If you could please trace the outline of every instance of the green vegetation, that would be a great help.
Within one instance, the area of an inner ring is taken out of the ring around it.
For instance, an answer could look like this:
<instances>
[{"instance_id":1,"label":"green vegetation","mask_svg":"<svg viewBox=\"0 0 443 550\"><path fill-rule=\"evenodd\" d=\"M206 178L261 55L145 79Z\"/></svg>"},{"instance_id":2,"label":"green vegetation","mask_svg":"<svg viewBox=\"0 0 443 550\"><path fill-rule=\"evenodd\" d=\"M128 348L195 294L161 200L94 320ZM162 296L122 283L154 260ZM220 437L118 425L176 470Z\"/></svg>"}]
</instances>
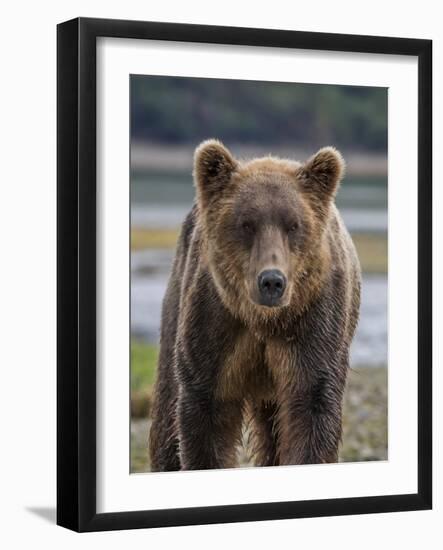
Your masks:
<instances>
[{"instance_id":1,"label":"green vegetation","mask_svg":"<svg viewBox=\"0 0 443 550\"><path fill-rule=\"evenodd\" d=\"M131 345L131 391L139 391L148 389L155 381L158 352L158 347L153 345L132 340Z\"/></svg>"},{"instance_id":2,"label":"green vegetation","mask_svg":"<svg viewBox=\"0 0 443 550\"><path fill-rule=\"evenodd\" d=\"M150 248L174 248L176 244L179 232L179 229L158 229L138 228L136 227L131 229L131 250L135 251Z\"/></svg>"},{"instance_id":3,"label":"green vegetation","mask_svg":"<svg viewBox=\"0 0 443 550\"><path fill-rule=\"evenodd\" d=\"M231 143L275 145L285 143L304 149L319 147L328 142L340 147L371 151L385 151L387 146L387 88L234 80L133 75L131 79L131 138L150 142L176 144L191 143L195 144L209 136L214 136Z\"/></svg>"},{"instance_id":4,"label":"green vegetation","mask_svg":"<svg viewBox=\"0 0 443 550\"><path fill-rule=\"evenodd\" d=\"M388 251L387 238L386 233L356 233L351 235L357 251L363 272L372 274L381 273L387 273Z\"/></svg>"},{"instance_id":5,"label":"green vegetation","mask_svg":"<svg viewBox=\"0 0 443 550\"><path fill-rule=\"evenodd\" d=\"M134 419L149 416L152 404L152 388L155 380L158 356L158 347L156 346L133 340L131 342L131 396L130 400L131 416Z\"/></svg>"}]
</instances>

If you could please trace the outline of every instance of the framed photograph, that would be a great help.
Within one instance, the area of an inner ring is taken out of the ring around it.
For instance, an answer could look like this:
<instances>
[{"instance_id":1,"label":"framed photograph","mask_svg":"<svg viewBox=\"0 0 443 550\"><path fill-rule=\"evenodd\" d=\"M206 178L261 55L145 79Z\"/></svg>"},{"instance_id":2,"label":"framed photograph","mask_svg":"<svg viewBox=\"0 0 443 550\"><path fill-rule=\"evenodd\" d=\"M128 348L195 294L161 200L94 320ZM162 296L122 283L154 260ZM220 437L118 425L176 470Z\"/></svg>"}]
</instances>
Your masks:
<instances>
[{"instance_id":1,"label":"framed photograph","mask_svg":"<svg viewBox=\"0 0 443 550\"><path fill-rule=\"evenodd\" d=\"M58 264L57 523L76 532L430 509L432 505L431 345L432 341L432 207L432 43L428 40L80 18L58 25L57 99Z\"/></svg>"}]
</instances>

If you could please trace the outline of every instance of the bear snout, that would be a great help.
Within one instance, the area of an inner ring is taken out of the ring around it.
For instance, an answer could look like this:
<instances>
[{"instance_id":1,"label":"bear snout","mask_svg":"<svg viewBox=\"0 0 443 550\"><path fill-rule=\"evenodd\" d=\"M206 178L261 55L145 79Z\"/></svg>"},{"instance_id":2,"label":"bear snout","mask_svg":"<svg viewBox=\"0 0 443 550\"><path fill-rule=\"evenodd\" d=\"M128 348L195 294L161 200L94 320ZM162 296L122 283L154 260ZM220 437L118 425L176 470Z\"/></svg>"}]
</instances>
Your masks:
<instances>
[{"instance_id":1,"label":"bear snout","mask_svg":"<svg viewBox=\"0 0 443 550\"><path fill-rule=\"evenodd\" d=\"M279 269L268 269L261 272L258 277L257 281L260 297L261 304L270 307L277 306L285 291L287 282L285 275Z\"/></svg>"}]
</instances>

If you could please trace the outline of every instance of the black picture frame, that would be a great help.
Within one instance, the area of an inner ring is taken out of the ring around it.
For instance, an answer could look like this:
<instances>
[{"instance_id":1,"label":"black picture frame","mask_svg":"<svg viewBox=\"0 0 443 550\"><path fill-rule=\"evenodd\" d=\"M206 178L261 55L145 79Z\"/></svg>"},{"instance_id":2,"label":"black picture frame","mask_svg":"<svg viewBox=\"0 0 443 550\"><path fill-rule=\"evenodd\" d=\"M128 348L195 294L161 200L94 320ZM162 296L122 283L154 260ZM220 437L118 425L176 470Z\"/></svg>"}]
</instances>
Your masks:
<instances>
[{"instance_id":1,"label":"black picture frame","mask_svg":"<svg viewBox=\"0 0 443 550\"><path fill-rule=\"evenodd\" d=\"M57 524L76 531L92 531L279 519L431 509L432 503L432 167L432 42L428 40L211 26L116 20L79 18L57 25L57 233ZM418 61L418 411L418 490L416 494L236 505L110 513L96 513L96 506L96 268L96 41L97 37L107 37L288 48L416 56Z\"/></svg>"}]
</instances>

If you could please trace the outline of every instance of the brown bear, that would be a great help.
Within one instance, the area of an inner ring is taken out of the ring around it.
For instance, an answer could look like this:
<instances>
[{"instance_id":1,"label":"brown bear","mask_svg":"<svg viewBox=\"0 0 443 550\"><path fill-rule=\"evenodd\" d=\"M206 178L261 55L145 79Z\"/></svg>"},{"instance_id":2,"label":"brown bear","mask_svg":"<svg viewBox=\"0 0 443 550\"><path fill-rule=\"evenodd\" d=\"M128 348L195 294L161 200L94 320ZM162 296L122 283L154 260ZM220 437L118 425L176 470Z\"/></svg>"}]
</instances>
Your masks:
<instances>
[{"instance_id":1,"label":"brown bear","mask_svg":"<svg viewBox=\"0 0 443 550\"><path fill-rule=\"evenodd\" d=\"M263 466L337 462L342 428L342 402L349 362L349 350L359 316L361 273L355 248L334 203L334 198L344 170L344 162L339 152L331 147L323 148L304 164L272 157L239 162L218 140L208 140L195 151L194 170L196 201L183 225L174 263L163 305L160 352L149 446L152 471L228 468L236 466L236 456L246 419L252 436L255 464Z\"/></svg>"}]
</instances>

